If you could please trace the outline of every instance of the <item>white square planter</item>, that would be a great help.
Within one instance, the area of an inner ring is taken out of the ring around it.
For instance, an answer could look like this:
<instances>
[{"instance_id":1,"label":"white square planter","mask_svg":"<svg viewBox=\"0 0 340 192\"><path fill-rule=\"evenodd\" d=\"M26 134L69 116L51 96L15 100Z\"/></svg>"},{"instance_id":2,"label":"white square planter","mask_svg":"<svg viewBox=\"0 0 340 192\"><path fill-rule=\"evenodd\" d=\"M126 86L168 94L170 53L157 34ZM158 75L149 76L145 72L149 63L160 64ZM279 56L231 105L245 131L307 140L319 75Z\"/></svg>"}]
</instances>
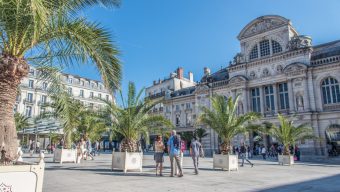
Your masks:
<instances>
[{"instance_id":1,"label":"white square planter","mask_svg":"<svg viewBox=\"0 0 340 192\"><path fill-rule=\"evenodd\" d=\"M64 162L72 162L76 163L77 161L77 151L74 149L56 149L54 152L54 156L53 161L56 162L60 162L61 165Z\"/></svg>"},{"instance_id":2,"label":"white square planter","mask_svg":"<svg viewBox=\"0 0 340 192\"><path fill-rule=\"evenodd\" d=\"M128 170L137 170L141 172L142 172L142 167L143 153L136 152L132 153L128 152L113 152L112 155L112 170L116 169L121 170L123 170L125 174L127 171Z\"/></svg>"},{"instance_id":3,"label":"white square planter","mask_svg":"<svg viewBox=\"0 0 340 192\"><path fill-rule=\"evenodd\" d=\"M45 164L42 159L39 164L31 165L16 165L4 166L0 166L0 191L23 192L42 192L43 181L44 177L44 172Z\"/></svg>"},{"instance_id":4,"label":"white square planter","mask_svg":"<svg viewBox=\"0 0 340 192\"><path fill-rule=\"evenodd\" d=\"M213 157L213 169L220 168L222 168L222 170L226 170L230 171L233 170L238 170L238 156L236 155L230 155L214 154Z\"/></svg>"},{"instance_id":5,"label":"white square planter","mask_svg":"<svg viewBox=\"0 0 340 192\"><path fill-rule=\"evenodd\" d=\"M278 163L282 165L293 165L294 163L294 156L292 155L278 155Z\"/></svg>"}]
</instances>

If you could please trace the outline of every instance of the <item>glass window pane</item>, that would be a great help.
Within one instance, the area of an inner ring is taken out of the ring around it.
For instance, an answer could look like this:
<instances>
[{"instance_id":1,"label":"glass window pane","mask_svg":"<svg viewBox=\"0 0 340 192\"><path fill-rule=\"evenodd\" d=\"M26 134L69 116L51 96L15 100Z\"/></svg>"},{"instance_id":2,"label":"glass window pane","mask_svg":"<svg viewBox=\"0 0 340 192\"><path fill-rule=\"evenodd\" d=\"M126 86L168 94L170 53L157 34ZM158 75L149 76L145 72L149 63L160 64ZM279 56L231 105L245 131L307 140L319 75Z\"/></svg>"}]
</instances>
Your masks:
<instances>
[{"instance_id":1,"label":"glass window pane","mask_svg":"<svg viewBox=\"0 0 340 192\"><path fill-rule=\"evenodd\" d=\"M261 41L260 44L260 53L261 57L265 56L270 55L270 45L269 40L263 40L265 41Z\"/></svg>"}]
</instances>

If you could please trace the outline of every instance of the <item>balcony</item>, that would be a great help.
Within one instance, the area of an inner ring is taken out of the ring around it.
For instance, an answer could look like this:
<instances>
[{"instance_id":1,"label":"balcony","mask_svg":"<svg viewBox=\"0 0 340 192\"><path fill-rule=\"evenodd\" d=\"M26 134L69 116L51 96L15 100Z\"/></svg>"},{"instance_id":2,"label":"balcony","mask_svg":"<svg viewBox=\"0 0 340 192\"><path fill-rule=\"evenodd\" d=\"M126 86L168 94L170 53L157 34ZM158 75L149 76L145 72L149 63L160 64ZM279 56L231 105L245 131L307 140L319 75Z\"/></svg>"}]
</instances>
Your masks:
<instances>
[{"instance_id":1,"label":"balcony","mask_svg":"<svg viewBox=\"0 0 340 192\"><path fill-rule=\"evenodd\" d=\"M45 101L38 101L38 105L40 106L44 106L48 103Z\"/></svg>"},{"instance_id":2,"label":"balcony","mask_svg":"<svg viewBox=\"0 0 340 192\"><path fill-rule=\"evenodd\" d=\"M340 104L338 103L336 104L325 104L323 107L324 111L333 111L340 110Z\"/></svg>"},{"instance_id":3,"label":"balcony","mask_svg":"<svg viewBox=\"0 0 340 192\"><path fill-rule=\"evenodd\" d=\"M165 96L165 92L163 91L164 92L157 93L153 95L148 96L149 99L155 99L160 98L164 96Z\"/></svg>"},{"instance_id":4,"label":"balcony","mask_svg":"<svg viewBox=\"0 0 340 192\"><path fill-rule=\"evenodd\" d=\"M25 104L34 104L35 102L35 100L25 98L24 101Z\"/></svg>"}]
</instances>

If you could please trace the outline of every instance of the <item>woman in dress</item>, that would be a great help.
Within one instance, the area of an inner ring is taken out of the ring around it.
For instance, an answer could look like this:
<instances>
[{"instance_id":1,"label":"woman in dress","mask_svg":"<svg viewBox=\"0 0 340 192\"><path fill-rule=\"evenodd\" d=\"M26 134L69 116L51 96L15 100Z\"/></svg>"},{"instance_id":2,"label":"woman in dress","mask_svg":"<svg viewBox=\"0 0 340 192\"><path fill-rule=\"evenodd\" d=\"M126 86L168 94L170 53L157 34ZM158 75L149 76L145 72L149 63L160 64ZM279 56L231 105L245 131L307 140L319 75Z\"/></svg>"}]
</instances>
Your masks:
<instances>
[{"instance_id":1,"label":"woman in dress","mask_svg":"<svg viewBox=\"0 0 340 192\"><path fill-rule=\"evenodd\" d=\"M156 138L155 145L154 143L155 150L154 159L156 163L156 177L158 174L158 166L159 168L159 176L163 176L162 173L164 159L163 154L164 156L164 151L165 147L163 141L162 142L162 138L159 134Z\"/></svg>"}]
</instances>

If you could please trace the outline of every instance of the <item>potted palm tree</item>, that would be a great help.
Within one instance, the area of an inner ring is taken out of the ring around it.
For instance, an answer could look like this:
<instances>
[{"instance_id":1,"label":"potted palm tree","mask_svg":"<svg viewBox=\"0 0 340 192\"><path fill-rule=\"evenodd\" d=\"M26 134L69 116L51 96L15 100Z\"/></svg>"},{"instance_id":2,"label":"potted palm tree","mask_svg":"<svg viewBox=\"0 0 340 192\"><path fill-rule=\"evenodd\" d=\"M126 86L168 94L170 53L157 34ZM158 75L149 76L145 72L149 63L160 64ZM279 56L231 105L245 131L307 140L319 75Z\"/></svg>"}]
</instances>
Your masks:
<instances>
[{"instance_id":1,"label":"potted palm tree","mask_svg":"<svg viewBox=\"0 0 340 192\"><path fill-rule=\"evenodd\" d=\"M279 164L284 165L293 165L294 163L294 157L290 152L290 146L295 146L295 143L300 140L307 139L313 139L317 138L313 135L312 127L311 129L307 124L301 124L297 126L294 126L294 122L283 116L283 115L279 114L278 117L279 122L280 126L277 126L273 124L271 129L269 129L269 134L277 139L283 146L283 155L279 154L278 156L278 160Z\"/></svg>"},{"instance_id":2,"label":"potted palm tree","mask_svg":"<svg viewBox=\"0 0 340 192\"><path fill-rule=\"evenodd\" d=\"M92 63L96 65L100 72L106 87L113 89L119 87L121 72L119 62L117 58L118 51L113 45L109 32L104 30L101 26L96 23L88 21L77 12L84 8L95 5L99 5L107 7L117 6L119 1L115 0L110 1L102 0L58 1L42 0L32 0L28 1L0 1L0 32L1 36L0 47L0 82L1 86L0 93L0 144L3 158L1 159L6 166L0 166L0 174L10 173L12 169L18 175L14 177L2 176L4 185L12 186L12 191L20 191L19 187L24 187L23 191L42 191L42 186L43 174L34 174L26 173L32 170L38 170L43 173L44 169L44 165L37 165L40 167L29 167L34 165L28 165L25 167L17 167L13 165L16 157L18 142L14 119L13 109L15 102L17 91L22 79L28 75L29 69L29 65L40 66L52 65L66 67L76 63ZM26 176L31 175L35 179L28 179L24 178L25 173ZM33 185L24 185L29 181L33 181Z\"/></svg>"},{"instance_id":3,"label":"potted palm tree","mask_svg":"<svg viewBox=\"0 0 340 192\"><path fill-rule=\"evenodd\" d=\"M241 134L247 132L246 122L257 119L260 116L256 113L252 112L247 113L243 115L239 115L236 113L239 96L236 97L234 101L232 97L230 97L226 100L224 96L218 95L214 95L211 99L211 103L212 109L205 107L201 108L202 112L198 119L198 123L204 124L208 126L217 132L222 141L220 148L221 154L213 154L213 168L220 168L230 170L238 170L238 159L237 155L232 155L231 150L232 146L231 145L232 140L237 134Z\"/></svg>"},{"instance_id":4,"label":"potted palm tree","mask_svg":"<svg viewBox=\"0 0 340 192\"><path fill-rule=\"evenodd\" d=\"M121 106L118 106L114 103L107 103L107 112L111 115L112 119L111 125L113 134L120 134L123 138L120 144L120 152L112 152L112 169L119 169L125 172L128 170L138 170L142 171L142 164L143 154L140 148L139 138L143 135L148 137L150 129L155 129L163 127L172 127L171 122L162 116L158 115L150 115L149 112L157 103L147 99L143 100L141 96L145 89L140 90L136 95L136 91L134 83L130 82L128 86L128 91L127 100L124 99L120 90L121 100Z\"/></svg>"}]
</instances>

